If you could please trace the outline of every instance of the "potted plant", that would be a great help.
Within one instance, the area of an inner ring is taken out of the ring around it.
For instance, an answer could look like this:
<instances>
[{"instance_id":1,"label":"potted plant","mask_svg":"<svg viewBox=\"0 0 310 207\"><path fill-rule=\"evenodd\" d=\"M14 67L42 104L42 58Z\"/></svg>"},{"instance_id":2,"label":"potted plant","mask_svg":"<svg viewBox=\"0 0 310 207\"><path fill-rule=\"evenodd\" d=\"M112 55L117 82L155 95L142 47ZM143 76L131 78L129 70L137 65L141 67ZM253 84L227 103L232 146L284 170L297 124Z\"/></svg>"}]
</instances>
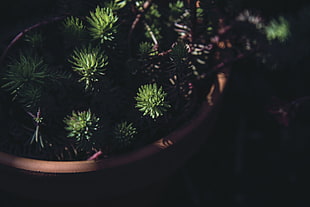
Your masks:
<instances>
[{"instance_id":1,"label":"potted plant","mask_svg":"<svg viewBox=\"0 0 310 207\"><path fill-rule=\"evenodd\" d=\"M106 3L98 4L87 11L85 15L75 15L69 14L40 22L19 33L5 49L1 58L0 122L2 127L0 151L0 173L1 186L10 192L14 192L39 199L64 200L94 199L103 197L107 199L146 187L172 173L186 162L205 140L212 128L221 96L226 84L226 79L232 63L256 53L261 45L254 42L265 35L258 31L262 25L259 19L249 18L249 13L242 13L233 21L229 21L230 13L217 7L218 2L208 1L173 1L168 3L116 0ZM249 28L247 36L238 36L239 29Z\"/></svg>"}]
</instances>

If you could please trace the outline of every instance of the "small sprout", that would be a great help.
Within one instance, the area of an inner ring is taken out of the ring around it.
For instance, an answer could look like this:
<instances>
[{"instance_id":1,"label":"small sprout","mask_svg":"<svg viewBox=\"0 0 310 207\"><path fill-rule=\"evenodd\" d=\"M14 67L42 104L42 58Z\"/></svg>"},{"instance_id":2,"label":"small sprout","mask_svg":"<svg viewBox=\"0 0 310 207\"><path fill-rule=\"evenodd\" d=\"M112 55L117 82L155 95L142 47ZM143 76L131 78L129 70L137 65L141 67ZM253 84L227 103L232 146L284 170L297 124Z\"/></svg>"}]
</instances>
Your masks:
<instances>
[{"instance_id":1,"label":"small sprout","mask_svg":"<svg viewBox=\"0 0 310 207\"><path fill-rule=\"evenodd\" d=\"M156 83L152 84L150 84L142 85L138 90L137 96L135 98L137 102L136 104L136 108L143 112L143 116L148 115L155 119L158 117L163 115L167 110L167 109L171 107L165 100L167 94L163 91L162 87L158 87Z\"/></svg>"},{"instance_id":2,"label":"small sprout","mask_svg":"<svg viewBox=\"0 0 310 207\"><path fill-rule=\"evenodd\" d=\"M133 127L133 124L126 121L125 121L116 125L114 129L113 134L114 134L113 141L115 145L118 149L123 149L127 148L132 145L135 139L135 135L137 134L137 131L135 127Z\"/></svg>"},{"instance_id":3,"label":"small sprout","mask_svg":"<svg viewBox=\"0 0 310 207\"><path fill-rule=\"evenodd\" d=\"M105 3L105 7L111 8L113 11L121 9L126 6L127 2L127 0L113 0L107 3Z\"/></svg>"},{"instance_id":4,"label":"small sprout","mask_svg":"<svg viewBox=\"0 0 310 207\"><path fill-rule=\"evenodd\" d=\"M14 97L15 99L21 93L28 93L27 90L28 89L35 87L41 88L44 84L49 75L47 71L47 66L44 64L43 59L36 57L38 56L25 55L21 53L18 59L13 60L12 63L8 65L8 69L4 75L3 79L5 84L1 86L15 96ZM26 96L24 95L22 94L22 96Z\"/></svg>"},{"instance_id":5,"label":"small sprout","mask_svg":"<svg viewBox=\"0 0 310 207\"><path fill-rule=\"evenodd\" d=\"M20 92L18 97L18 101L24 105L27 108L36 107L39 102L41 98L43 91L42 93L42 88L33 86L34 85L30 85L26 88L23 88Z\"/></svg>"},{"instance_id":6,"label":"small sprout","mask_svg":"<svg viewBox=\"0 0 310 207\"><path fill-rule=\"evenodd\" d=\"M145 57L151 56L155 54L156 54L156 52L153 47L152 43L147 42L143 42L139 44L139 55L143 58L147 58Z\"/></svg>"},{"instance_id":7,"label":"small sprout","mask_svg":"<svg viewBox=\"0 0 310 207\"><path fill-rule=\"evenodd\" d=\"M34 48L41 47L43 43L43 37L41 33L37 32L34 32L30 34L27 33L25 36L25 41L29 43L31 46L32 47Z\"/></svg>"},{"instance_id":8,"label":"small sprout","mask_svg":"<svg viewBox=\"0 0 310 207\"><path fill-rule=\"evenodd\" d=\"M98 129L99 125L99 121L100 119L95 116L90 110L86 111L78 112L72 111L72 115L68 116L63 120L66 125L65 129L69 132L68 133L67 137L70 138L75 138L79 146L83 146L88 145L92 146L94 144L93 135Z\"/></svg>"},{"instance_id":9,"label":"small sprout","mask_svg":"<svg viewBox=\"0 0 310 207\"><path fill-rule=\"evenodd\" d=\"M35 127L35 130L29 141L29 143L30 145L35 144L38 149L41 150L45 147L46 140L44 140L42 135L40 131L40 126L42 125L43 121L43 117L41 117L41 111L39 107L36 114L37 115L32 114L31 112L27 112L33 119Z\"/></svg>"},{"instance_id":10,"label":"small sprout","mask_svg":"<svg viewBox=\"0 0 310 207\"><path fill-rule=\"evenodd\" d=\"M196 13L197 17L198 18L202 19L204 16L204 9L201 7L196 8L197 10L196 9L197 15Z\"/></svg>"},{"instance_id":11,"label":"small sprout","mask_svg":"<svg viewBox=\"0 0 310 207\"><path fill-rule=\"evenodd\" d=\"M169 5L169 23L168 21L169 26L173 26L174 24L175 23L180 21L180 16L184 13L185 9L184 2L180 0L178 0L174 2L170 2Z\"/></svg>"},{"instance_id":12,"label":"small sprout","mask_svg":"<svg viewBox=\"0 0 310 207\"><path fill-rule=\"evenodd\" d=\"M265 32L268 40L273 40L277 39L281 42L283 42L287 40L290 34L290 27L289 23L285 18L281 17L280 16L278 20L272 19L274 20L271 20L270 24L265 27Z\"/></svg>"},{"instance_id":13,"label":"small sprout","mask_svg":"<svg viewBox=\"0 0 310 207\"><path fill-rule=\"evenodd\" d=\"M180 14L184 11L184 2L179 0L175 2L170 2L169 4L169 8L171 13L179 15Z\"/></svg>"},{"instance_id":14,"label":"small sprout","mask_svg":"<svg viewBox=\"0 0 310 207\"><path fill-rule=\"evenodd\" d=\"M151 4L151 5L148 12L144 15L146 15L146 19L153 19L151 18L155 19L153 18L157 19L161 17L161 15L159 11L159 6L155 3ZM142 8L141 6L140 9L143 10L143 4L141 4Z\"/></svg>"},{"instance_id":15,"label":"small sprout","mask_svg":"<svg viewBox=\"0 0 310 207\"><path fill-rule=\"evenodd\" d=\"M104 75L105 73L106 68L105 68L108 63L107 60L107 56L97 47L92 47L90 44L88 47L84 47L81 49L76 49L73 51L73 55L71 55L71 59L68 61L74 65L72 67L74 71L75 71L80 75L82 76L79 82L85 82L85 89L87 90L91 87L93 83L99 81L99 77Z\"/></svg>"},{"instance_id":16,"label":"small sprout","mask_svg":"<svg viewBox=\"0 0 310 207\"><path fill-rule=\"evenodd\" d=\"M70 16L72 17L68 17L64 20L63 25L64 32L69 35L75 37L80 38L84 32L85 31L85 27L82 21L77 17L76 17Z\"/></svg>"},{"instance_id":17,"label":"small sprout","mask_svg":"<svg viewBox=\"0 0 310 207\"><path fill-rule=\"evenodd\" d=\"M171 59L177 64L180 64L187 60L188 56L188 50L187 45L182 42L180 42L176 44L175 45L172 49L171 53L170 54Z\"/></svg>"},{"instance_id":18,"label":"small sprout","mask_svg":"<svg viewBox=\"0 0 310 207\"><path fill-rule=\"evenodd\" d=\"M86 17L91 27L90 28L90 33L94 40L95 39L99 39L103 44L106 40L110 41L114 39L113 35L116 31L116 28L115 23L117 22L118 18L117 16L113 14L113 12L111 8L103 8L97 7L94 12L90 12L90 17Z\"/></svg>"},{"instance_id":19,"label":"small sprout","mask_svg":"<svg viewBox=\"0 0 310 207\"><path fill-rule=\"evenodd\" d=\"M162 39L162 35L161 34L162 30L161 21L161 14L160 14L158 5L156 3L152 3L148 10L144 15L146 22L144 22L145 30L145 35L148 39L153 41L155 45L159 44L157 42ZM136 3L138 10L140 10L142 13L144 10L143 5L144 5L143 1L137 1Z\"/></svg>"}]
</instances>

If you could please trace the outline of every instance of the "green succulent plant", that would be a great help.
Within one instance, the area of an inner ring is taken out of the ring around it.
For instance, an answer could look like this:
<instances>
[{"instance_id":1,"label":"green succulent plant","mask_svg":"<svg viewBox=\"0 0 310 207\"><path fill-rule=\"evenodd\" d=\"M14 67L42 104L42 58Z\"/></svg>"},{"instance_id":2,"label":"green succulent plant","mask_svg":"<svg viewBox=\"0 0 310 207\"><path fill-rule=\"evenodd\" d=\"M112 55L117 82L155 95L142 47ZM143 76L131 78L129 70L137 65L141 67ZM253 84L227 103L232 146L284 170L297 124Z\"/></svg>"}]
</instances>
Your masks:
<instances>
[{"instance_id":1,"label":"green succulent plant","mask_svg":"<svg viewBox=\"0 0 310 207\"><path fill-rule=\"evenodd\" d=\"M133 123L130 123L126 121L123 121L115 126L113 133L113 142L115 146L119 149L124 149L132 145L135 140L135 135L137 134L137 130L133 125Z\"/></svg>"},{"instance_id":2,"label":"green succulent plant","mask_svg":"<svg viewBox=\"0 0 310 207\"><path fill-rule=\"evenodd\" d=\"M154 51L153 44L149 42L143 42L139 44L139 54L141 58L145 58L149 56L151 56L157 54L157 52L155 49Z\"/></svg>"},{"instance_id":3,"label":"green succulent plant","mask_svg":"<svg viewBox=\"0 0 310 207\"><path fill-rule=\"evenodd\" d=\"M184 2L179 0L175 1L177 2L169 2L169 8L171 12L171 13L179 15L183 12L184 8Z\"/></svg>"},{"instance_id":4,"label":"green succulent plant","mask_svg":"<svg viewBox=\"0 0 310 207\"><path fill-rule=\"evenodd\" d=\"M79 81L85 83L85 89L87 90L92 88L94 82L100 81L99 80L100 76L101 76L105 75L106 67L108 63L107 58L107 57L99 47L92 47L90 44L88 47L84 47L81 49L75 49L69 60L69 62L73 65L72 67L74 71L78 73L81 77Z\"/></svg>"},{"instance_id":5,"label":"green succulent plant","mask_svg":"<svg viewBox=\"0 0 310 207\"><path fill-rule=\"evenodd\" d=\"M79 148L83 148L85 146L92 146L95 142L93 138L93 134L99 129L99 118L89 110L85 111L79 112L72 111L72 114L68 116L63 120L66 125L65 129L69 132L68 133L67 137L69 138L73 138L75 139L77 143Z\"/></svg>"},{"instance_id":6,"label":"green succulent plant","mask_svg":"<svg viewBox=\"0 0 310 207\"><path fill-rule=\"evenodd\" d=\"M44 62L43 59L29 54L25 55L22 53L20 53L19 58L12 61L8 66L8 68L4 74L2 80L4 83L2 87L13 95L15 100L20 94L23 98L24 97L29 95L24 94L25 90L27 94L27 89L35 87L39 89L39 88L43 87L44 83L45 83L46 79L50 77L47 70L47 66Z\"/></svg>"},{"instance_id":7,"label":"green succulent plant","mask_svg":"<svg viewBox=\"0 0 310 207\"><path fill-rule=\"evenodd\" d=\"M86 17L88 22L89 22L90 26L89 30L91 35L93 39L99 39L102 44L106 41L110 41L114 39L113 35L115 34L116 30L116 22L118 21L118 17L114 14L112 9L110 8L103 8L97 7L94 12L90 12L90 17Z\"/></svg>"},{"instance_id":8,"label":"green succulent plant","mask_svg":"<svg viewBox=\"0 0 310 207\"><path fill-rule=\"evenodd\" d=\"M31 34L26 34L25 37L25 39L23 39L31 45L31 47L35 48L37 47L41 47L43 42L43 36L42 34L38 32L35 32Z\"/></svg>"},{"instance_id":9,"label":"green succulent plant","mask_svg":"<svg viewBox=\"0 0 310 207\"><path fill-rule=\"evenodd\" d=\"M148 115L149 116L154 119L158 118L160 116L164 115L164 111L165 113L171 106L167 103L166 98L167 93L163 91L162 87L158 87L156 83L152 83L154 84L150 84L142 85L138 90L137 95L135 98L137 102L135 107L142 111L144 116Z\"/></svg>"},{"instance_id":10,"label":"green succulent plant","mask_svg":"<svg viewBox=\"0 0 310 207\"><path fill-rule=\"evenodd\" d=\"M274 19L270 21L269 26L268 24L265 28L265 32L268 40L274 40L276 39L280 41L281 42L283 42L287 40L290 34L290 26L288 21L283 17L279 17L278 19Z\"/></svg>"},{"instance_id":11,"label":"green succulent plant","mask_svg":"<svg viewBox=\"0 0 310 207\"><path fill-rule=\"evenodd\" d=\"M127 0L112 0L112 1L105 3L105 7L111 8L113 11L118 10L126 6L127 2Z\"/></svg>"},{"instance_id":12,"label":"green succulent plant","mask_svg":"<svg viewBox=\"0 0 310 207\"><path fill-rule=\"evenodd\" d=\"M29 108L36 107L40 101L41 98L43 93L42 88L37 87L32 85L27 86L29 87L23 89L21 94L20 92L17 100L21 103L27 108Z\"/></svg>"},{"instance_id":13,"label":"green succulent plant","mask_svg":"<svg viewBox=\"0 0 310 207\"><path fill-rule=\"evenodd\" d=\"M72 36L78 38L80 38L83 34L85 32L85 28L86 28L83 23L78 17L70 16L65 19L63 23L63 28L65 33L72 38Z\"/></svg>"},{"instance_id":14,"label":"green succulent plant","mask_svg":"<svg viewBox=\"0 0 310 207\"><path fill-rule=\"evenodd\" d=\"M188 56L188 50L186 46L183 42L178 42L172 49L172 50L170 54L171 59L177 64L181 64L185 62L187 60Z\"/></svg>"}]
</instances>

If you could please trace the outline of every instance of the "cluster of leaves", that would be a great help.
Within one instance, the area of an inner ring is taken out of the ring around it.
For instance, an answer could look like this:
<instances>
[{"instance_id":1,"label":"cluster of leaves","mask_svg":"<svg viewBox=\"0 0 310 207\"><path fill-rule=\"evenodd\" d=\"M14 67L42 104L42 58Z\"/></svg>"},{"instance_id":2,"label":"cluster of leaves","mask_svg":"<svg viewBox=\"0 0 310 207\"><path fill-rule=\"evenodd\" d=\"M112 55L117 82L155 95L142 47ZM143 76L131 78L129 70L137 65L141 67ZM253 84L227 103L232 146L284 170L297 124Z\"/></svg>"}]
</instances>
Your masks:
<instances>
[{"instance_id":1,"label":"cluster of leaves","mask_svg":"<svg viewBox=\"0 0 310 207\"><path fill-rule=\"evenodd\" d=\"M148 42L141 42L139 45L139 54L142 59L144 59L149 56L151 56L157 53L155 52L157 51L155 51L152 43Z\"/></svg>"},{"instance_id":2,"label":"cluster of leaves","mask_svg":"<svg viewBox=\"0 0 310 207\"><path fill-rule=\"evenodd\" d=\"M165 98L167 94L163 91L162 87L158 87L156 83L155 83L153 84L142 85L138 90L137 97L134 98L138 101L137 102L136 107L141 111L143 112L143 115L148 115L152 117L153 119L158 118L158 117L163 115L167 110L167 109L171 107L166 101Z\"/></svg>"},{"instance_id":3,"label":"cluster of leaves","mask_svg":"<svg viewBox=\"0 0 310 207\"><path fill-rule=\"evenodd\" d=\"M64 121L66 125L65 129L68 131L68 137L76 139L78 146L79 149L84 150L88 150L90 149L96 144L94 138L94 133L98 130L99 126L99 122L100 118L98 118L89 110L87 111L77 112L73 111L71 115L65 118Z\"/></svg>"},{"instance_id":4,"label":"cluster of leaves","mask_svg":"<svg viewBox=\"0 0 310 207\"><path fill-rule=\"evenodd\" d=\"M136 137L135 137L137 133L137 129L133 126L133 123L128 123L127 121L123 121L115 126L113 133L114 137L113 141L114 147L118 149L118 150L122 150L131 147L131 146L134 142Z\"/></svg>"},{"instance_id":5,"label":"cluster of leaves","mask_svg":"<svg viewBox=\"0 0 310 207\"><path fill-rule=\"evenodd\" d=\"M13 100L16 99L28 106L28 105L32 105L36 103L40 100L42 89L45 83L51 76L47 70L47 66L42 59L36 56L29 55L25 55L20 53L18 59L14 59L8 66L8 69L3 76L3 81L5 82L2 87L13 95Z\"/></svg>"},{"instance_id":6,"label":"cluster of leaves","mask_svg":"<svg viewBox=\"0 0 310 207\"><path fill-rule=\"evenodd\" d=\"M276 39L280 41L281 42L283 42L289 38L290 32L289 23L284 17L280 16L278 20L273 19L273 20L270 21L269 26L268 24L265 28L266 35L268 40L274 40Z\"/></svg>"},{"instance_id":7,"label":"cluster of leaves","mask_svg":"<svg viewBox=\"0 0 310 207\"><path fill-rule=\"evenodd\" d=\"M43 36L42 34L38 32L34 32L33 34L26 34L25 37L25 41L30 43L31 47L35 48L36 47L41 47L43 42Z\"/></svg>"},{"instance_id":8,"label":"cluster of leaves","mask_svg":"<svg viewBox=\"0 0 310 207\"><path fill-rule=\"evenodd\" d=\"M119 10L125 7L127 3L127 0L113 0L115 1L105 2L104 8L105 7L110 8L114 11Z\"/></svg>"},{"instance_id":9,"label":"cluster of leaves","mask_svg":"<svg viewBox=\"0 0 310 207\"><path fill-rule=\"evenodd\" d=\"M85 31L86 28L82 21L77 17L72 16L67 18L66 18L63 23L63 28L65 33L71 38L73 38L80 39Z\"/></svg>"},{"instance_id":10,"label":"cluster of leaves","mask_svg":"<svg viewBox=\"0 0 310 207\"><path fill-rule=\"evenodd\" d=\"M92 88L93 83L97 82L99 81L99 77L104 75L105 73L106 67L108 63L107 60L107 56L101 51L99 47L92 47L90 44L88 47L84 47L80 49L76 49L74 50L70 60L69 61L73 66L72 65L73 70L77 72L81 77L79 81L81 82L85 82L85 89L87 90L91 88Z\"/></svg>"},{"instance_id":11,"label":"cluster of leaves","mask_svg":"<svg viewBox=\"0 0 310 207\"><path fill-rule=\"evenodd\" d=\"M110 8L103 8L97 7L95 11L96 12L90 12L90 17L87 17L87 19L90 25L91 25L90 29L91 35L94 39L100 39L101 43L103 43L107 40L110 41L113 39L113 35L116 31L116 29L115 25L118 20L118 17L114 14L112 9Z\"/></svg>"},{"instance_id":12,"label":"cluster of leaves","mask_svg":"<svg viewBox=\"0 0 310 207\"><path fill-rule=\"evenodd\" d=\"M176 44L172 49L171 54L170 52L170 56L175 64L178 65L183 65L183 64L188 58L188 49L187 49L185 44L181 42L181 43Z\"/></svg>"}]
</instances>

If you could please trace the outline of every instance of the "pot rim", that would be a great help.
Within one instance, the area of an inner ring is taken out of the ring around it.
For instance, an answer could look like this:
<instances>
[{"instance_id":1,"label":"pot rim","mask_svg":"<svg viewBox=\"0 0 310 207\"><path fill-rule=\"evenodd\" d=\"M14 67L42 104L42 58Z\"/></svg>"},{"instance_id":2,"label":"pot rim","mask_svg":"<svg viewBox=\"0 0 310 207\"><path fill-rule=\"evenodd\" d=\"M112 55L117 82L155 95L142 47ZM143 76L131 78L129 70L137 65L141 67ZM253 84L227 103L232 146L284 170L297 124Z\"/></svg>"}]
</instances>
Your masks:
<instances>
[{"instance_id":1,"label":"pot rim","mask_svg":"<svg viewBox=\"0 0 310 207\"><path fill-rule=\"evenodd\" d=\"M132 163L139 160L152 155L160 151L164 150L182 140L184 133L190 133L207 115L209 111L208 107L205 103L200 112L199 110L200 114L191 120L189 124L174 131L167 136L156 141L132 152L127 153L120 155L96 160L74 161L54 161L40 160L29 158L21 157L3 152L0 152L0 164L19 169L30 171L45 173L80 173L96 171L100 169L110 168Z\"/></svg>"}]
</instances>

